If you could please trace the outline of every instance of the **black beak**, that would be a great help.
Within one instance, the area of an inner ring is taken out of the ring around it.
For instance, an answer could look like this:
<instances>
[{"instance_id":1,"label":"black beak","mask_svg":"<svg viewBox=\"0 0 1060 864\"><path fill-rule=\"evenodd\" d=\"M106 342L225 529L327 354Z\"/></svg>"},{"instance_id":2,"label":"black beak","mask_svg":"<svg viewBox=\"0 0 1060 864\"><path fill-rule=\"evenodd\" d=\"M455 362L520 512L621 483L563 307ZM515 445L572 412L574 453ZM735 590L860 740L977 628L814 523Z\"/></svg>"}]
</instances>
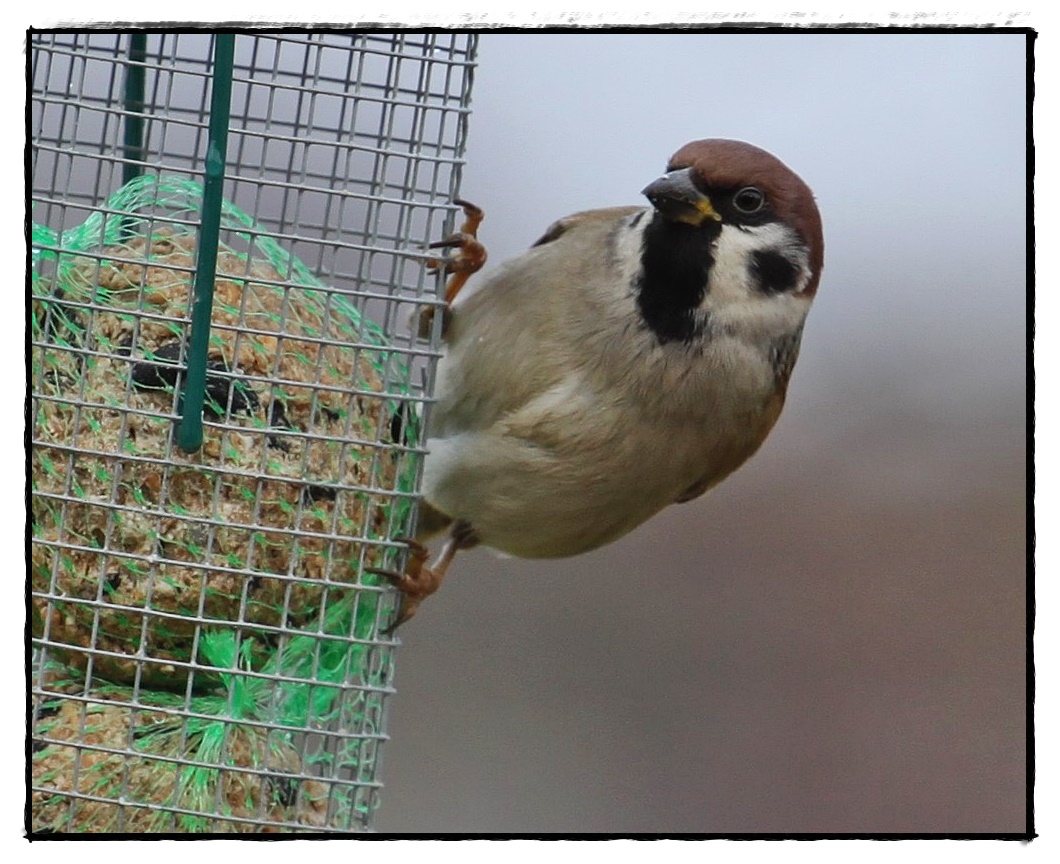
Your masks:
<instances>
[{"instance_id":1,"label":"black beak","mask_svg":"<svg viewBox=\"0 0 1060 864\"><path fill-rule=\"evenodd\" d=\"M642 192L661 215L670 220L699 226L709 219L721 221L720 215L715 211L709 198L697 188L693 180L691 167L669 172L648 185Z\"/></svg>"}]
</instances>

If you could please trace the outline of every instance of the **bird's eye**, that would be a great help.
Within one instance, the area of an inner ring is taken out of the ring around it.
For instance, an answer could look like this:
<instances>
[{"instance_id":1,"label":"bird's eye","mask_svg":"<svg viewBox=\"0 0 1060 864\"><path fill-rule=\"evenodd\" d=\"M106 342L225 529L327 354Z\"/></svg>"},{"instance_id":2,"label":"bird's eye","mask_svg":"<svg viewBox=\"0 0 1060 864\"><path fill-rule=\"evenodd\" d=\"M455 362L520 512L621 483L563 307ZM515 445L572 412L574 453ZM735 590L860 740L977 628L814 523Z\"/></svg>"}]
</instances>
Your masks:
<instances>
[{"instance_id":1,"label":"bird's eye","mask_svg":"<svg viewBox=\"0 0 1060 864\"><path fill-rule=\"evenodd\" d=\"M733 203L736 209L742 213L747 214L752 214L761 210L765 203L765 194L759 189L752 186L740 188L733 196Z\"/></svg>"}]
</instances>

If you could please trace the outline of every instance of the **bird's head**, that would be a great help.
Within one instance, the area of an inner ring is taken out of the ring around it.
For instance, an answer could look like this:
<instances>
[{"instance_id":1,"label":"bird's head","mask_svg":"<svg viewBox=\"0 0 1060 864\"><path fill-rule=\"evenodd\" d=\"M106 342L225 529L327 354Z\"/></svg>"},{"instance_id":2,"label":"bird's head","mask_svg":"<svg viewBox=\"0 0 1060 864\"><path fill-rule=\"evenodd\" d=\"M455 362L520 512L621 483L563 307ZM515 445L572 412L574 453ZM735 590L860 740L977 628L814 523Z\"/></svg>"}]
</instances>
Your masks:
<instances>
[{"instance_id":1,"label":"bird's head","mask_svg":"<svg viewBox=\"0 0 1060 864\"><path fill-rule=\"evenodd\" d=\"M761 331L766 339L799 328L822 275L824 244L821 219L811 189L790 169L772 154L745 142L722 139L705 139L686 144L670 158L666 173L642 190L654 208L654 216L644 232L638 299L644 319L662 342L693 340L721 327Z\"/></svg>"}]
</instances>

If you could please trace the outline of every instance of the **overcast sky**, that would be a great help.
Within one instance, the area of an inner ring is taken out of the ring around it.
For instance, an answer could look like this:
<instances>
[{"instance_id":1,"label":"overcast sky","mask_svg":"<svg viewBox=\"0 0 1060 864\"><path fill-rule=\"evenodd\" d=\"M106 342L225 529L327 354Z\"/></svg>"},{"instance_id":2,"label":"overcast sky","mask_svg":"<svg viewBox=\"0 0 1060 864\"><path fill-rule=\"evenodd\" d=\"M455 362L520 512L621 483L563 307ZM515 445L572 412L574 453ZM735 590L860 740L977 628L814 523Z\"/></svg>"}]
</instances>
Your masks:
<instances>
[{"instance_id":1,"label":"overcast sky","mask_svg":"<svg viewBox=\"0 0 1060 864\"><path fill-rule=\"evenodd\" d=\"M670 154L689 140L708 137L740 138L768 149L796 170L815 191L824 219L826 242L824 279L807 330L797 387L837 386L831 375L858 375L896 363L920 369L905 397L964 401L1023 387L1025 351L1026 171L1026 45L1024 35L932 34L487 34L481 36L463 194L488 209L483 234L495 263L529 245L554 218L585 208L642 201L638 191L661 172Z\"/></svg>"}]
</instances>

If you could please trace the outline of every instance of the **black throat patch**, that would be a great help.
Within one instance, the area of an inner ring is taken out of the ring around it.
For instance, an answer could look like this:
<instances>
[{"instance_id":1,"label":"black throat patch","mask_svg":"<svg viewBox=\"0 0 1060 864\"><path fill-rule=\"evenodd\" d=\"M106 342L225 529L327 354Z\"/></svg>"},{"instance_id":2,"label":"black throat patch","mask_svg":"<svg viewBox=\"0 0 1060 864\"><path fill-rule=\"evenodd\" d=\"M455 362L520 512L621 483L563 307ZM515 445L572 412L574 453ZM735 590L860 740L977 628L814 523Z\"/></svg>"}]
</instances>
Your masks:
<instances>
[{"instance_id":1,"label":"black throat patch","mask_svg":"<svg viewBox=\"0 0 1060 864\"><path fill-rule=\"evenodd\" d=\"M667 220L656 212L644 232L642 242L642 271L636 285L637 304L645 324L656 336L660 344L677 341L690 342L701 333L706 323L702 316L696 317L696 311L706 293L709 273L713 263L712 246L720 231L720 224L712 219L700 227Z\"/></svg>"}]
</instances>

